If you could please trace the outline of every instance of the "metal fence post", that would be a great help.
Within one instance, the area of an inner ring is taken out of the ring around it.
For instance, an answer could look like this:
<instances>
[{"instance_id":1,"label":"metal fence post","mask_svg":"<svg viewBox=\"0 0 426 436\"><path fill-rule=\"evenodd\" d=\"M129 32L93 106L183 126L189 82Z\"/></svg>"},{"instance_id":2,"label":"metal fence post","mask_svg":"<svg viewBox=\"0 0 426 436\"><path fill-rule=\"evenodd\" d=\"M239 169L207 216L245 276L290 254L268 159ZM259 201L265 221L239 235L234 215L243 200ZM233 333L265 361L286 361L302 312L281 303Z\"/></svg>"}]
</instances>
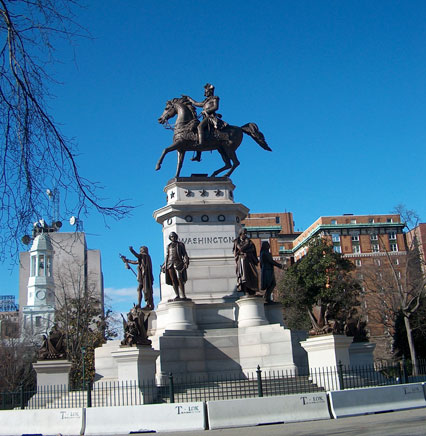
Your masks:
<instances>
[{"instance_id":1,"label":"metal fence post","mask_svg":"<svg viewBox=\"0 0 426 436\"><path fill-rule=\"evenodd\" d=\"M24 388L22 384L20 387L20 408L23 409L25 408L24 399Z\"/></svg>"},{"instance_id":2,"label":"metal fence post","mask_svg":"<svg viewBox=\"0 0 426 436\"><path fill-rule=\"evenodd\" d=\"M92 381L88 381L87 386L87 407L92 407L92 397L91 392L92 394Z\"/></svg>"},{"instance_id":3,"label":"metal fence post","mask_svg":"<svg viewBox=\"0 0 426 436\"><path fill-rule=\"evenodd\" d=\"M174 403L175 402L174 395L174 387L173 374L171 373L169 373L169 395L170 403Z\"/></svg>"},{"instance_id":4,"label":"metal fence post","mask_svg":"<svg viewBox=\"0 0 426 436\"><path fill-rule=\"evenodd\" d=\"M408 383L408 373L407 364L404 356L402 359L402 369L403 373L404 383Z\"/></svg>"},{"instance_id":5,"label":"metal fence post","mask_svg":"<svg viewBox=\"0 0 426 436\"><path fill-rule=\"evenodd\" d=\"M403 384L403 379L402 372L403 374L402 367L402 362L398 362L396 366L396 369L398 373L399 384Z\"/></svg>"},{"instance_id":6,"label":"metal fence post","mask_svg":"<svg viewBox=\"0 0 426 436\"><path fill-rule=\"evenodd\" d=\"M256 372L257 374L257 379L258 395L259 397L263 397L263 392L262 379L261 374L262 372L259 365L258 364Z\"/></svg>"},{"instance_id":7,"label":"metal fence post","mask_svg":"<svg viewBox=\"0 0 426 436\"><path fill-rule=\"evenodd\" d=\"M340 360L339 359L338 368L338 373L340 388L340 390L344 390L345 388L344 383L343 370L343 366Z\"/></svg>"}]
</instances>

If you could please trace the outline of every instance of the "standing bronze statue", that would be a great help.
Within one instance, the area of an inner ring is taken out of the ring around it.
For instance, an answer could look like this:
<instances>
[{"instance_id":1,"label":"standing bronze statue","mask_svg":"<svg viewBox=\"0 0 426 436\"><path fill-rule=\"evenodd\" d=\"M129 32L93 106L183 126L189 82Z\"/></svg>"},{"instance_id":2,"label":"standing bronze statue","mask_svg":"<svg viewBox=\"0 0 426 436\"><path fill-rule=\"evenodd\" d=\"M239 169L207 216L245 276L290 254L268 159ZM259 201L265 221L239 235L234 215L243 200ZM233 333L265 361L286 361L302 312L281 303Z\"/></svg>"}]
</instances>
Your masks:
<instances>
[{"instance_id":1,"label":"standing bronze statue","mask_svg":"<svg viewBox=\"0 0 426 436\"><path fill-rule=\"evenodd\" d=\"M119 255L129 270L130 268L129 264L137 265L137 274L138 286L137 290L138 298L137 308L141 308L142 294L143 293L146 306L142 309L147 310L154 310L153 295L153 283L154 279L153 277L151 257L150 257L147 246L140 246L140 251L138 254L130 245L129 250L137 259L136 261L127 259L124 255Z\"/></svg>"},{"instance_id":2,"label":"standing bronze statue","mask_svg":"<svg viewBox=\"0 0 426 436\"><path fill-rule=\"evenodd\" d=\"M174 300L189 300L185 294L185 284L187 280L187 269L189 265L189 260L184 243L178 241L178 236L175 232L171 232L169 236L170 242L168 245L165 263L163 264L162 269L166 277L166 284L173 286L176 296Z\"/></svg>"},{"instance_id":3,"label":"standing bronze statue","mask_svg":"<svg viewBox=\"0 0 426 436\"><path fill-rule=\"evenodd\" d=\"M283 268L282 265L274 260L270 252L270 245L268 241L263 241L261 247L260 256L261 278L261 290L265 291L264 295L264 299L266 303L272 303L271 295L276 285L276 283L274 271L274 267Z\"/></svg>"},{"instance_id":4,"label":"standing bronze statue","mask_svg":"<svg viewBox=\"0 0 426 436\"><path fill-rule=\"evenodd\" d=\"M239 236L235 239L233 249L236 264L237 286L238 290L245 293L245 296L251 296L255 295L259 288L257 266L259 262L257 257L256 248L252 241L247 237L247 231L244 227L239 233Z\"/></svg>"},{"instance_id":5,"label":"standing bronze statue","mask_svg":"<svg viewBox=\"0 0 426 436\"><path fill-rule=\"evenodd\" d=\"M178 162L175 177L179 177L182 167L186 151L198 152L194 160L200 160L201 151L216 150L220 153L225 165L212 173L211 178L226 170L225 176L230 176L240 163L235 152L242 142L244 132L250 136L265 150L272 151L255 123L248 123L240 127L229 125L221 120L221 115L216 113L219 107L219 98L214 95L214 86L208 83L205 87L205 101L197 102L188 96L184 96L167 101L165 109L158 120L160 124L167 125L170 118L177 117L174 129L173 144L164 149L156 166L156 170L159 170L167 153L174 151L178 151ZM200 122L194 105L203 108L202 115L204 119Z\"/></svg>"},{"instance_id":6,"label":"standing bronze statue","mask_svg":"<svg viewBox=\"0 0 426 436\"><path fill-rule=\"evenodd\" d=\"M201 102L197 102L189 96L185 96L194 106L203 108L201 114L203 118L201 122L199 123L197 128L199 145L203 145L205 140L205 132L208 133L215 130L221 130L228 125L228 124L221 120L222 115L215 112L219 109L219 97L214 95L215 87L208 83L204 87L204 95L206 98ZM195 157L190 160L197 161L201 161L201 151L198 150Z\"/></svg>"}]
</instances>

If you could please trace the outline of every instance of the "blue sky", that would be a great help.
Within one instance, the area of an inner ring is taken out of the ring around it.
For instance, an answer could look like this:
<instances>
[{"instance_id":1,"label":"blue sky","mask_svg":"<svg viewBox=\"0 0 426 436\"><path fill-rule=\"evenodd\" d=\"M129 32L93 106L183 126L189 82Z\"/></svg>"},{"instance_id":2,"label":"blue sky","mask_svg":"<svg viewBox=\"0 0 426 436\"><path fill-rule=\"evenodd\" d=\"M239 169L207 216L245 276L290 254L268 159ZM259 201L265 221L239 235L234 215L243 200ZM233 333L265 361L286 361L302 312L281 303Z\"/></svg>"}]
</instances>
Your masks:
<instances>
[{"instance_id":1,"label":"blue sky","mask_svg":"<svg viewBox=\"0 0 426 436\"><path fill-rule=\"evenodd\" d=\"M50 112L62 126L63 134L76 140L79 150L78 164L82 175L105 186L100 196L112 199L127 198L138 207L129 218L117 222L110 220L106 229L103 219L94 212L83 220L89 247L101 249L105 286L115 309L126 311L136 299L134 276L124 267L117 253L126 253L128 246L148 245L153 259L155 278L163 261L161 226L154 221L151 213L165 204L164 186L175 173L176 153L167 156L160 172L153 170L163 148L172 143L172 133L157 123L167 100L185 94L201 101L205 82L213 83L220 98L220 111L225 121L235 125L256 121L273 151L269 154L247 137L237 152L241 165L231 177L236 187L235 198L255 212L292 211L297 229L303 230L321 215L388 213L400 202L415 210L426 220L425 188L426 98L426 3L422 1L224 1L208 2L181 0L177 1L91 0L85 8L77 11L77 18L94 38L77 40L72 47L60 43L55 54L63 61L51 71L61 84L51 88L55 98L49 102ZM213 172L221 163L217 155L204 153L202 163L185 162L182 175ZM1 267L0 294L17 294L19 275L6 264ZM64 231L72 229L65 223Z\"/></svg>"}]
</instances>

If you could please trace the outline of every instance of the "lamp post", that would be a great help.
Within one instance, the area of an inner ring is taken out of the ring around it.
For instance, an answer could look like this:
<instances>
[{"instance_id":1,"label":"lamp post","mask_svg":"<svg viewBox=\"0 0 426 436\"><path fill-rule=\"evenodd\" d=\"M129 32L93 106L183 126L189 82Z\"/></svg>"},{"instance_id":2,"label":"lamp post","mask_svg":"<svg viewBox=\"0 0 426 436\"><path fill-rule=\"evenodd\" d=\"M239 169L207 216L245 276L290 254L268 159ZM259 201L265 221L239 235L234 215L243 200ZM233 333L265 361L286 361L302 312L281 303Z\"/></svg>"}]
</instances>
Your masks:
<instances>
[{"instance_id":1,"label":"lamp post","mask_svg":"<svg viewBox=\"0 0 426 436\"><path fill-rule=\"evenodd\" d=\"M82 355L82 375L83 391L85 388L85 353L86 351L84 345L81 349Z\"/></svg>"}]
</instances>

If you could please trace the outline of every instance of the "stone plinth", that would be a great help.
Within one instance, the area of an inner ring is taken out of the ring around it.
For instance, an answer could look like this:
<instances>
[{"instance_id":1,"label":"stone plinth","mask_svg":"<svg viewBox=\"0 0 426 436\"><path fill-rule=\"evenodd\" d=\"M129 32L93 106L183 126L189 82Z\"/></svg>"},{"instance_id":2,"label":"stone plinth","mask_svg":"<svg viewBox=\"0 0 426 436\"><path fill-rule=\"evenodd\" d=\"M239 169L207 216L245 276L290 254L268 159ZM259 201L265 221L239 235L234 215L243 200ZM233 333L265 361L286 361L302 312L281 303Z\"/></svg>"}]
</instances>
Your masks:
<instances>
[{"instance_id":1,"label":"stone plinth","mask_svg":"<svg viewBox=\"0 0 426 436\"><path fill-rule=\"evenodd\" d=\"M268 324L268 322L265 316L264 301L262 297L252 296L254 297L243 297L236 302L239 308L238 317L238 328L246 327L250 327L263 325Z\"/></svg>"},{"instance_id":2,"label":"stone plinth","mask_svg":"<svg viewBox=\"0 0 426 436\"><path fill-rule=\"evenodd\" d=\"M111 352L111 355L116 362L118 378L118 380L124 382L134 380L140 383L145 382L150 382L155 379L156 364L156 360L160 353L159 351L155 350L150 346L136 346L132 347L128 346L122 346L116 350Z\"/></svg>"},{"instance_id":3,"label":"stone plinth","mask_svg":"<svg viewBox=\"0 0 426 436\"><path fill-rule=\"evenodd\" d=\"M164 254L166 255L170 232L177 232L180 241L184 243L189 256L188 279L185 286L186 295L193 303L169 301L175 297L174 289L165 283L165 276L161 273L161 301L149 321L149 333L153 348L161 350L157 365L157 380L163 380L171 371L176 378L194 376L201 378L242 375L256 370L258 364L264 370L294 370L291 332L283 327L281 305L271 305L266 314L263 299L258 297L240 298L237 289L236 267L233 252L233 242L241 228L241 221L248 214L248 207L234 201L234 185L228 177L191 176L170 180L165 188L167 204L154 212L154 219L162 225Z\"/></svg>"},{"instance_id":4,"label":"stone plinth","mask_svg":"<svg viewBox=\"0 0 426 436\"><path fill-rule=\"evenodd\" d=\"M313 382L322 387L328 390L340 389L340 382L338 372L339 363L345 367L350 366L349 347L354 338L343 335L336 335L330 334L328 335L321 335L308 338L305 342L301 342L301 346L306 350L308 356L310 375Z\"/></svg>"},{"instance_id":5,"label":"stone plinth","mask_svg":"<svg viewBox=\"0 0 426 436\"><path fill-rule=\"evenodd\" d=\"M120 340L115 340L113 341L108 341L101 346L95 349L95 368L96 372L95 377L95 382L113 382L118 380L118 376L116 363L114 358L112 357L111 352L118 350L120 348L121 342Z\"/></svg>"},{"instance_id":6,"label":"stone plinth","mask_svg":"<svg viewBox=\"0 0 426 436\"><path fill-rule=\"evenodd\" d=\"M195 303L189 300L179 300L175 301L171 301L167 303L168 313L168 317L167 330L194 330L197 328L196 324L194 320L194 309Z\"/></svg>"},{"instance_id":7,"label":"stone plinth","mask_svg":"<svg viewBox=\"0 0 426 436\"><path fill-rule=\"evenodd\" d=\"M69 374L71 367L71 363L66 360L42 360L32 364L37 374L37 388L50 386L65 385L68 389L69 379Z\"/></svg>"},{"instance_id":8,"label":"stone plinth","mask_svg":"<svg viewBox=\"0 0 426 436\"><path fill-rule=\"evenodd\" d=\"M163 226L163 242L165 254L169 241L169 235L172 231L177 233L180 241L184 243L190 259L190 264L188 270L188 280L186 284L186 295L198 304L211 303L217 303L228 301L230 297L235 301L238 297L236 290L235 263L232 251L233 241L241 227L240 222L248 213L247 207L234 201L233 191L235 187L229 178L225 177L210 178L193 176L174 179L170 180L164 190L167 196L167 205L154 212L154 219ZM166 284L162 273L161 285L162 295L160 306L174 297L173 287Z\"/></svg>"},{"instance_id":9,"label":"stone plinth","mask_svg":"<svg viewBox=\"0 0 426 436\"><path fill-rule=\"evenodd\" d=\"M374 355L373 355L376 345L375 343L365 342L353 342L349 348L349 355L350 365L353 367L370 366L374 366Z\"/></svg>"},{"instance_id":10,"label":"stone plinth","mask_svg":"<svg viewBox=\"0 0 426 436\"><path fill-rule=\"evenodd\" d=\"M140 394L142 397L142 403L150 404L156 396L155 376L156 370L156 360L160 353L159 351L155 350L150 346L122 346L116 350L110 353L116 363L118 377L118 381L122 383L122 388L128 391L123 394L131 397L136 397Z\"/></svg>"},{"instance_id":11,"label":"stone plinth","mask_svg":"<svg viewBox=\"0 0 426 436\"><path fill-rule=\"evenodd\" d=\"M268 322L268 323L273 324L279 324L284 327L283 314L283 306L281 303L273 302L271 303L266 303L264 307L265 315Z\"/></svg>"}]
</instances>

